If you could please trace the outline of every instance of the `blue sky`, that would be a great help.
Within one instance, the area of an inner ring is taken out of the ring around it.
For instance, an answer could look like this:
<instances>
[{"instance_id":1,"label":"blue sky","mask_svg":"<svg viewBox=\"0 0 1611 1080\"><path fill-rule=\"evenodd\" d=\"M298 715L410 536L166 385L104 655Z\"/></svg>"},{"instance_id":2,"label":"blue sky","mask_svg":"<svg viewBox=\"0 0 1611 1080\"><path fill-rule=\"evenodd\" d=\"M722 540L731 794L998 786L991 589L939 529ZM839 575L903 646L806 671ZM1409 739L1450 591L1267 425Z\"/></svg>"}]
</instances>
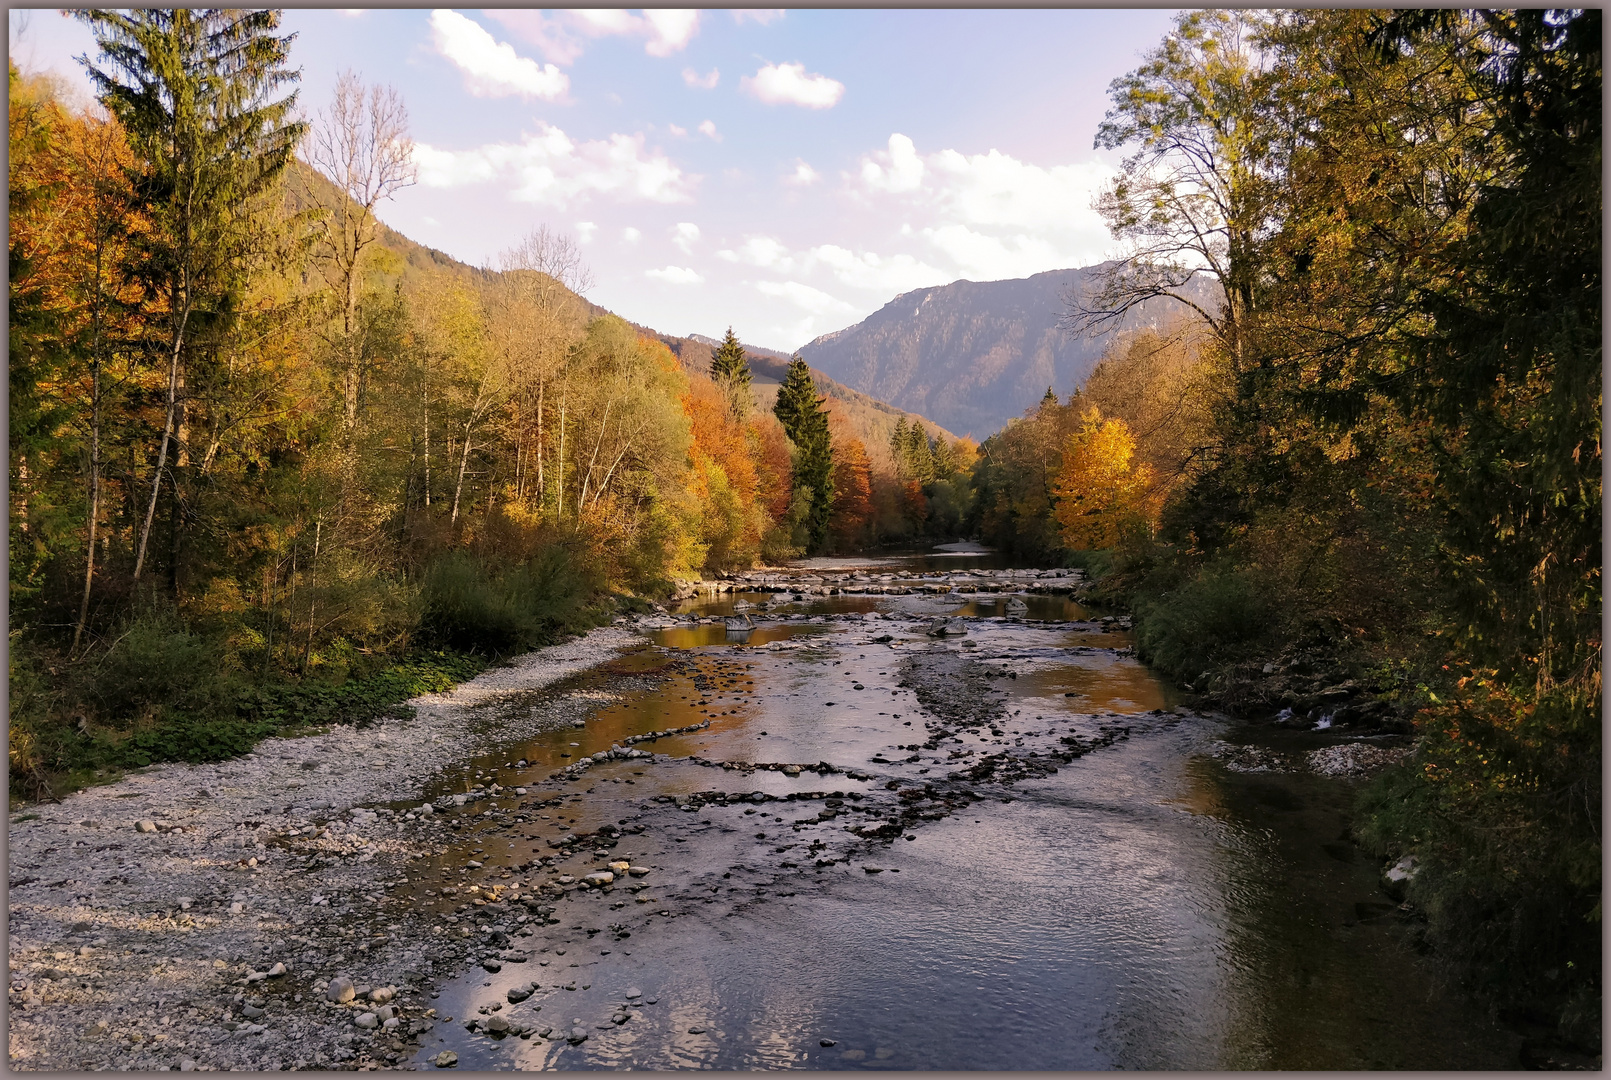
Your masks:
<instances>
[{"instance_id":1,"label":"blue sky","mask_svg":"<svg viewBox=\"0 0 1611 1080\"><path fill-rule=\"evenodd\" d=\"M1165 32L1173 13L1160 10L800 10L774 11L288 10L285 15L306 108L322 107L343 67L399 90L409 109L420 182L381 207L381 217L405 235L479 265L541 223L577 237L597 281L589 298L631 319L669 333L719 335L730 323L745 342L787 350L858 321L904 290L961 279L994 280L1100 261L1113 247L1090 202L1117 164L1117 155L1091 148L1111 80L1133 68ZM71 58L94 48L86 30L52 10L11 11L12 58L25 69L55 69L80 88L88 87Z\"/></svg>"}]
</instances>

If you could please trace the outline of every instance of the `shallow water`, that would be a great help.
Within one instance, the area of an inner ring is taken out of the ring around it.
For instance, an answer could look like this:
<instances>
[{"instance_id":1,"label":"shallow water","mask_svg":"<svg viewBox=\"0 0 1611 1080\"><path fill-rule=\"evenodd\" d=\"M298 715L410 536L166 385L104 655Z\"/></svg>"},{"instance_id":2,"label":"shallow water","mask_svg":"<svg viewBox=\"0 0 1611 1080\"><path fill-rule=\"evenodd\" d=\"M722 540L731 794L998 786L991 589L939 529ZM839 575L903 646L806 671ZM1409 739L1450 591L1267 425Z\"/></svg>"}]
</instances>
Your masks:
<instances>
[{"instance_id":1,"label":"shallow water","mask_svg":"<svg viewBox=\"0 0 1611 1080\"><path fill-rule=\"evenodd\" d=\"M1378 867L1346 841L1350 783L1316 776L1230 773L1207 752L1226 724L1176 709L1174 696L1070 600L1029 595L1029 622L973 621L964 641L927 639L909 616L994 616L1005 597L827 597L762 613L748 642L731 642L720 622L655 631L651 644L572 692L598 696L587 724L504 749L442 777L438 792L464 790L480 775L551 799L510 829L464 814L464 842L429 868L432 881L482 882L482 898L623 858L652 870L609 891L575 889L555 904L557 923L519 922L518 907L454 911L469 893L419 898L441 915L444 928L500 926L530 959L451 980L436 1003L445 1021L426 1039L419 1062L451 1048L461 1068L699 1068L1074 1069L1097 1068L1514 1068L1515 1042L1437 987L1376 882ZM989 754L1053 751L1070 737L1093 747L1052 774L1008 784L959 780L959 770ZM844 825L887 820L900 793L927 785L965 795L888 839L862 840ZM708 722L708 727L639 744L657 759L604 763L569 781L548 774L626 737ZM939 727L923 704L959 695L968 679L997 704L988 725ZM608 822L644 830L550 868L532 866L565 831L589 832ZM460 1022L495 1004L512 1022L554 1032L496 1039L465 1031ZM839 771L789 776L750 765L822 761ZM702 792L707 801L692 811L653 799ZM662 680L654 687L618 689L636 671ZM536 983L531 999L509 1005L506 990ZM588 1033L578 1046L562 1038L574 1026ZM731 598L694 607L718 615Z\"/></svg>"}]
</instances>

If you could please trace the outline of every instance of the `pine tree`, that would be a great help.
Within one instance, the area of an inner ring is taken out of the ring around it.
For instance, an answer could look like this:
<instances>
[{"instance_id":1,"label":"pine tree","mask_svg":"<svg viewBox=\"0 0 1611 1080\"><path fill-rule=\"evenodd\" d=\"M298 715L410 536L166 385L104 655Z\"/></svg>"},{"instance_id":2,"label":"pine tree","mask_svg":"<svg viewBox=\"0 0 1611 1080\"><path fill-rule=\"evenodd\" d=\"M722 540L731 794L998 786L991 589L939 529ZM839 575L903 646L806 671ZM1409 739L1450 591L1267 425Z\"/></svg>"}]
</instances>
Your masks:
<instances>
[{"instance_id":1,"label":"pine tree","mask_svg":"<svg viewBox=\"0 0 1611 1080\"><path fill-rule=\"evenodd\" d=\"M710 366L710 376L726 396L733 413L740 419L748 414L751 396L751 371L747 356L730 325L722 342L713 354Z\"/></svg>"},{"instance_id":2,"label":"pine tree","mask_svg":"<svg viewBox=\"0 0 1611 1080\"><path fill-rule=\"evenodd\" d=\"M774 412L795 447L793 489L810 497L810 506L807 518L807 547L810 552L820 550L827 536L833 501L833 456L827 414L822 406L825 399L818 396L809 368L797 354L791 361L777 397Z\"/></svg>"},{"instance_id":3,"label":"pine tree","mask_svg":"<svg viewBox=\"0 0 1611 1080\"><path fill-rule=\"evenodd\" d=\"M905 449L907 438L907 422L905 417L901 415L891 435L889 444L891 457L895 468L897 479L903 480L907 479L905 464Z\"/></svg>"},{"instance_id":4,"label":"pine tree","mask_svg":"<svg viewBox=\"0 0 1611 1080\"><path fill-rule=\"evenodd\" d=\"M232 325L245 284L246 253L253 241L255 204L290 164L305 126L292 118L297 93L273 100L276 90L298 79L299 72L286 68L292 36L274 37L282 13L270 10L135 9L124 12L90 8L78 14L90 26L108 66L104 70L81 58L102 105L122 124L135 158L132 179L137 210L150 224L141 232L134 272L165 319L159 356L168 369L166 415L136 555L134 576L141 572L171 445L186 425L180 391L189 368L203 349L197 338L218 339Z\"/></svg>"}]
</instances>

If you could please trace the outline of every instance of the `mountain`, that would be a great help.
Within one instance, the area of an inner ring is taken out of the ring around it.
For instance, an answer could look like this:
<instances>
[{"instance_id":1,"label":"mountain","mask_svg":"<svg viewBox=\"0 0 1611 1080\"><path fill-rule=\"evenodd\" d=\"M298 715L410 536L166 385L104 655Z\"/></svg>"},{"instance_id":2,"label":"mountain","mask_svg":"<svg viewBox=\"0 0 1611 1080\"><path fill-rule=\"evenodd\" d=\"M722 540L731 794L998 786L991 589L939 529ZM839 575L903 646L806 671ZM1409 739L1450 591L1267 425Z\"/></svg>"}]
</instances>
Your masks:
<instances>
[{"instance_id":1,"label":"mountain","mask_svg":"<svg viewBox=\"0 0 1611 1080\"><path fill-rule=\"evenodd\" d=\"M1047 272L1025 278L986 282L962 281L903 293L857 325L816 338L799 351L808 364L850 387L902 409L925 414L946 427L982 440L1036 403L1050 386L1061 397L1080 387L1113 339L1113 335L1076 337L1060 328L1066 295L1091 295L1106 264L1091 267ZM1115 328L1120 332L1166 324L1187 310L1174 300L1153 299L1135 308ZM1191 286L1206 302L1211 294L1207 281L1200 275Z\"/></svg>"}]
</instances>

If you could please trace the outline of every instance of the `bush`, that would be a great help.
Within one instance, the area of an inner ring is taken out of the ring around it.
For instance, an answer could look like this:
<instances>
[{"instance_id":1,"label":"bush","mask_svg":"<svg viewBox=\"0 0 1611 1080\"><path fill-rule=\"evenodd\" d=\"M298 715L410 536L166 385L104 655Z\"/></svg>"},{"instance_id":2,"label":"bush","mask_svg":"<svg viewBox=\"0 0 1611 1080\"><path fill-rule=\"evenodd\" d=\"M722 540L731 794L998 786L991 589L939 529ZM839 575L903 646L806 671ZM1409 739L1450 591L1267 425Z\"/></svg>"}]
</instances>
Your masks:
<instances>
[{"instance_id":1,"label":"bush","mask_svg":"<svg viewBox=\"0 0 1611 1080\"><path fill-rule=\"evenodd\" d=\"M1204 671L1277 644L1277 606L1268 586L1253 569L1210 568L1172 590L1136 604L1138 653L1147 661L1180 681L1193 681Z\"/></svg>"},{"instance_id":2,"label":"bush","mask_svg":"<svg viewBox=\"0 0 1611 1080\"><path fill-rule=\"evenodd\" d=\"M424 631L439 645L463 651L481 651L498 657L550 644L568 634L597 624L599 613L589 605L599 590L566 548L555 546L544 549L527 561L500 570L466 552L453 552L437 560L427 570L422 584L425 604Z\"/></svg>"}]
</instances>

